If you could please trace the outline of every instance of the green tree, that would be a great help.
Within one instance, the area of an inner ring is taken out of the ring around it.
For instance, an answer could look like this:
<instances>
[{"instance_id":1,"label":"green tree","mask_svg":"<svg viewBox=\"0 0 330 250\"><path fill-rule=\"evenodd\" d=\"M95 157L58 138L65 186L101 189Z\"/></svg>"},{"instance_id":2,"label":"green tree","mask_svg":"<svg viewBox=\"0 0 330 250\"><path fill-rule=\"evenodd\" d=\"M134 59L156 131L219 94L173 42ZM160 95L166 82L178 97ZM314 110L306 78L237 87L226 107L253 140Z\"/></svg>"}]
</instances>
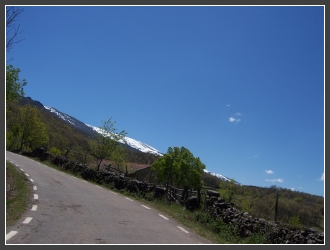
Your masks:
<instances>
[{"instance_id":1,"label":"green tree","mask_svg":"<svg viewBox=\"0 0 330 250\"><path fill-rule=\"evenodd\" d=\"M103 125L99 129L98 133L95 139L89 140L89 145L92 152L92 156L96 157L97 167L99 171L101 162L105 159L111 160L115 160L119 164L124 158L124 151L119 149L121 143L125 143L125 137L127 133L123 130L118 133L115 127L115 121L113 122L111 118L106 121L102 121Z\"/></svg>"},{"instance_id":2,"label":"green tree","mask_svg":"<svg viewBox=\"0 0 330 250\"><path fill-rule=\"evenodd\" d=\"M10 125L8 134L11 134L13 141L17 141L19 149L22 150L24 145L25 146L31 149L34 147L42 146L48 143L48 134L46 125L41 121L39 111L36 107L34 107L27 105L19 108L15 121Z\"/></svg>"},{"instance_id":3,"label":"green tree","mask_svg":"<svg viewBox=\"0 0 330 250\"><path fill-rule=\"evenodd\" d=\"M233 200L234 195L237 191L237 184L235 184L235 180L234 179L230 179L230 181L221 181L220 184L220 188L219 193L220 191L221 197L222 197L228 202L232 202Z\"/></svg>"},{"instance_id":4,"label":"green tree","mask_svg":"<svg viewBox=\"0 0 330 250\"><path fill-rule=\"evenodd\" d=\"M180 188L183 187L190 187L196 190L202 183L201 176L204 172L205 166L198 157L194 157L192 153L188 149L184 147L178 148L180 147L169 147L167 153L161 157L160 157L152 164L151 169L157 173L157 180L162 183L167 183L168 181L175 186Z\"/></svg>"},{"instance_id":5,"label":"green tree","mask_svg":"<svg viewBox=\"0 0 330 250\"><path fill-rule=\"evenodd\" d=\"M51 154L56 155L60 155L61 154L61 150L56 148L57 147L52 147L49 151Z\"/></svg>"},{"instance_id":6,"label":"green tree","mask_svg":"<svg viewBox=\"0 0 330 250\"><path fill-rule=\"evenodd\" d=\"M112 161L119 170L124 171L124 167L125 163L127 160L127 156L126 152L123 147L117 147L113 153L112 156Z\"/></svg>"},{"instance_id":7,"label":"green tree","mask_svg":"<svg viewBox=\"0 0 330 250\"><path fill-rule=\"evenodd\" d=\"M27 84L26 80L24 78L21 82L19 77L20 69L18 68L14 68L13 65L7 65L6 68L6 104L13 101L18 101L22 95L23 97L24 95L24 91L23 87Z\"/></svg>"},{"instance_id":8,"label":"green tree","mask_svg":"<svg viewBox=\"0 0 330 250\"><path fill-rule=\"evenodd\" d=\"M296 227L300 225L300 219L298 215L296 215L292 217L290 221L291 224Z\"/></svg>"},{"instance_id":9,"label":"green tree","mask_svg":"<svg viewBox=\"0 0 330 250\"><path fill-rule=\"evenodd\" d=\"M18 147L19 139L19 133L20 129L18 124L14 124L10 126L7 125L6 134L6 140L7 148L16 148Z\"/></svg>"}]
</instances>

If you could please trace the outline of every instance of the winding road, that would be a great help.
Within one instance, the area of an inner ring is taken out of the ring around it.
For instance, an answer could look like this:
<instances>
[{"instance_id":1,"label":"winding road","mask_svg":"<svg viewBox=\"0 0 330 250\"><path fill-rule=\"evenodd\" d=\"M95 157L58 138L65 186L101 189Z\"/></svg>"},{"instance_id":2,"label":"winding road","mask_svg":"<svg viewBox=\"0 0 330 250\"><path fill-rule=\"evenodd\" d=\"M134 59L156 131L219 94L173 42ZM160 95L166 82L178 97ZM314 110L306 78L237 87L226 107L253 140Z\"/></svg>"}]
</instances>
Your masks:
<instances>
[{"instance_id":1,"label":"winding road","mask_svg":"<svg viewBox=\"0 0 330 250\"><path fill-rule=\"evenodd\" d=\"M18 154L6 152L6 159L23 171L33 186L32 202L31 207L14 226L6 228L6 244L213 244L207 240L192 232L173 219L144 204L107 189L59 171L28 158Z\"/></svg>"}]
</instances>

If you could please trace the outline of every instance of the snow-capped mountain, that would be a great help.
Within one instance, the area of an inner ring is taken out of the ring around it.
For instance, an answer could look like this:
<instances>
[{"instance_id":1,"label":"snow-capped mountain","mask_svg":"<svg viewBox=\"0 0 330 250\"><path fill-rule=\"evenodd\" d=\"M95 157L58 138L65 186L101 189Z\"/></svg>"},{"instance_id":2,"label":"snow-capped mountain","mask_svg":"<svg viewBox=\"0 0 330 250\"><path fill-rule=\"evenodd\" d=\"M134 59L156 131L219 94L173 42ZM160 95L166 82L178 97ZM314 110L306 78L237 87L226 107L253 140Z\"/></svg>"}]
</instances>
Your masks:
<instances>
[{"instance_id":1,"label":"snow-capped mountain","mask_svg":"<svg viewBox=\"0 0 330 250\"><path fill-rule=\"evenodd\" d=\"M163 154L161 153L156 149L144 143L131 138L126 136L125 139L125 143L131 147L137 149L142 152L147 153L153 153L151 154L162 156ZM100 128L91 125L85 124L88 126L98 133L103 134ZM122 143L124 143L123 140Z\"/></svg>"},{"instance_id":2,"label":"snow-capped mountain","mask_svg":"<svg viewBox=\"0 0 330 250\"><path fill-rule=\"evenodd\" d=\"M63 120L72 126L73 126L87 134L91 135L95 135L95 133L101 133L100 128L90 125L86 124L71 116L59 111L55 108L48 106L46 106L37 101L32 100L30 97L22 97L21 103L36 106L42 109L43 108L54 115ZM146 153L150 153L156 155L162 156L163 154L156 149L140 141L133 139L129 137L125 137L126 145L136 150ZM204 170L205 173L208 173L219 178L220 179L226 181L230 181L231 179L224 176L220 174L214 173L207 170ZM241 184L235 181L235 183L241 185Z\"/></svg>"},{"instance_id":3,"label":"snow-capped mountain","mask_svg":"<svg viewBox=\"0 0 330 250\"><path fill-rule=\"evenodd\" d=\"M231 179L224 176L223 175L211 172L205 169L204 168L204 172L212 175L215 176L221 180L225 181L229 181L227 182L231 181ZM238 185L243 185L235 181L233 182Z\"/></svg>"},{"instance_id":4,"label":"snow-capped mountain","mask_svg":"<svg viewBox=\"0 0 330 250\"><path fill-rule=\"evenodd\" d=\"M100 128L87 124L84 123L80 121L73 117L61 112L54 108L49 106L44 106L44 108L58 117L71 125L89 134L94 134L95 132L100 133L102 133L101 132ZM126 144L130 147L145 153L150 153L156 155L162 156L163 154L156 149L142 142L136 140L129 137L125 137Z\"/></svg>"},{"instance_id":5,"label":"snow-capped mountain","mask_svg":"<svg viewBox=\"0 0 330 250\"><path fill-rule=\"evenodd\" d=\"M69 123L73 126L78 126L76 125L77 121L76 119L68 115L58 111L57 109L47 106L44 106L44 108L48 110L52 113L56 114L58 117L59 118Z\"/></svg>"}]
</instances>

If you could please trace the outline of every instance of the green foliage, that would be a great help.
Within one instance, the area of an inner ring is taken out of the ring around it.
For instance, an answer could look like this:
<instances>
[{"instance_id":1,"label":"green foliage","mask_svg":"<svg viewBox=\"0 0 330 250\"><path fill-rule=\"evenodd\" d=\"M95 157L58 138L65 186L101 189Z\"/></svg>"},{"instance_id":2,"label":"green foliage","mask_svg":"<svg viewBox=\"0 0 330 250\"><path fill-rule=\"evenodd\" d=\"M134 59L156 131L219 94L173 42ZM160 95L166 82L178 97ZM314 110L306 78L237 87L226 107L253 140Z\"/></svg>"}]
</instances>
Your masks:
<instances>
[{"instance_id":1,"label":"green foliage","mask_svg":"<svg viewBox=\"0 0 330 250\"><path fill-rule=\"evenodd\" d=\"M196 211L195 213L194 211L194 217L195 221L197 221L203 224L208 223L209 223L214 220L212 216L208 213L200 211Z\"/></svg>"},{"instance_id":2,"label":"green foliage","mask_svg":"<svg viewBox=\"0 0 330 250\"><path fill-rule=\"evenodd\" d=\"M300 225L300 219L298 215L296 215L292 217L290 221L290 225L291 224L296 227Z\"/></svg>"},{"instance_id":3,"label":"green foliage","mask_svg":"<svg viewBox=\"0 0 330 250\"><path fill-rule=\"evenodd\" d=\"M303 202L303 198L301 197L295 197L294 200L298 203Z\"/></svg>"},{"instance_id":4,"label":"green foliage","mask_svg":"<svg viewBox=\"0 0 330 250\"><path fill-rule=\"evenodd\" d=\"M169 147L167 153L161 157L158 158L152 165L151 169L157 173L157 180L162 183L166 183L170 180L170 184L180 188L187 186L196 189L203 184L201 180L201 176L206 166L200 161L199 157L194 157L192 153L188 149L184 147L175 147L173 148Z\"/></svg>"},{"instance_id":5,"label":"green foliage","mask_svg":"<svg viewBox=\"0 0 330 250\"><path fill-rule=\"evenodd\" d=\"M60 155L61 154L61 150L57 149L56 147L52 147L49 151L51 154L56 155Z\"/></svg>"},{"instance_id":6,"label":"green foliage","mask_svg":"<svg viewBox=\"0 0 330 250\"><path fill-rule=\"evenodd\" d=\"M240 237L237 233L237 229L233 225L229 225L224 222L221 218L214 218L210 213L199 211L195 211L193 219L201 225L211 231L219 235L219 237L223 240L225 240L225 243L233 243L233 242L241 244L263 244L267 243L266 240L265 236L260 233L254 233L250 236L244 239Z\"/></svg>"},{"instance_id":7,"label":"green foliage","mask_svg":"<svg viewBox=\"0 0 330 250\"><path fill-rule=\"evenodd\" d=\"M124 172L124 168L126 160L126 156L125 151L123 147L117 146L111 154L111 158L112 162L115 166L113 167L118 167L116 168Z\"/></svg>"},{"instance_id":8,"label":"green foliage","mask_svg":"<svg viewBox=\"0 0 330 250\"><path fill-rule=\"evenodd\" d=\"M234 179L229 180L231 181L221 181L220 186L220 190L219 190L221 197L225 199L229 203L233 201L233 197L236 192L238 188L237 183L236 185Z\"/></svg>"},{"instance_id":9,"label":"green foliage","mask_svg":"<svg viewBox=\"0 0 330 250\"><path fill-rule=\"evenodd\" d=\"M15 148L15 145L18 145L19 135L19 126L16 124L11 125L13 126L9 126L9 127L6 131L6 144L8 148Z\"/></svg>"},{"instance_id":10,"label":"green foliage","mask_svg":"<svg viewBox=\"0 0 330 250\"><path fill-rule=\"evenodd\" d=\"M24 78L21 82L19 77L20 69L18 68L14 68L13 65L7 65L6 68L6 104L13 101L18 101L22 95L23 97L24 95L24 91L23 87L27 84L26 80Z\"/></svg>"},{"instance_id":11,"label":"green foliage","mask_svg":"<svg viewBox=\"0 0 330 250\"><path fill-rule=\"evenodd\" d=\"M115 160L117 164L122 164L125 158L124 151L119 148L120 141L125 141L125 135L127 134L124 130L118 133L117 130L114 126L116 123L111 121L112 117L106 121L103 121L103 125L99 128L101 132L97 134L96 139L91 139L89 142L90 147L92 156L96 157L97 165L97 170L99 170L101 163L104 159Z\"/></svg>"},{"instance_id":12,"label":"green foliage","mask_svg":"<svg viewBox=\"0 0 330 250\"><path fill-rule=\"evenodd\" d=\"M207 228L213 232L218 233L226 231L228 231L227 225L222 221L224 220L214 218L210 213L200 211L196 211L194 214L194 219Z\"/></svg>"},{"instance_id":13,"label":"green foliage","mask_svg":"<svg viewBox=\"0 0 330 250\"><path fill-rule=\"evenodd\" d=\"M14 119L12 119L8 129L7 134L11 141L9 141L9 145L13 148L17 147L22 151L23 147L31 149L42 146L46 145L48 141L48 134L46 125L41 121L39 112L37 108L28 105L23 107L19 108L18 112L14 115Z\"/></svg>"},{"instance_id":14,"label":"green foliage","mask_svg":"<svg viewBox=\"0 0 330 250\"><path fill-rule=\"evenodd\" d=\"M267 238L261 233L252 233L251 236L246 239L244 243L247 244L267 244L268 242L267 243Z\"/></svg>"},{"instance_id":15,"label":"green foliage","mask_svg":"<svg viewBox=\"0 0 330 250\"><path fill-rule=\"evenodd\" d=\"M301 192L293 191L289 189L280 188L275 186L267 187L245 186L236 185L232 195L231 202L235 203L235 207L245 212L248 212L255 217L263 218L272 221L274 221L276 197L279 193L277 217L277 220L283 223L287 223L291 224L294 216L299 216L299 221L300 225L309 226L315 228L319 228L322 232L324 213L324 198L322 197ZM220 194L224 199L228 193L222 191L225 185L222 181L220 187Z\"/></svg>"},{"instance_id":16,"label":"green foliage","mask_svg":"<svg viewBox=\"0 0 330 250\"><path fill-rule=\"evenodd\" d=\"M242 211L247 212L251 212L252 210L252 203L251 199L247 198L245 200L244 198L241 204L242 204Z\"/></svg>"}]
</instances>

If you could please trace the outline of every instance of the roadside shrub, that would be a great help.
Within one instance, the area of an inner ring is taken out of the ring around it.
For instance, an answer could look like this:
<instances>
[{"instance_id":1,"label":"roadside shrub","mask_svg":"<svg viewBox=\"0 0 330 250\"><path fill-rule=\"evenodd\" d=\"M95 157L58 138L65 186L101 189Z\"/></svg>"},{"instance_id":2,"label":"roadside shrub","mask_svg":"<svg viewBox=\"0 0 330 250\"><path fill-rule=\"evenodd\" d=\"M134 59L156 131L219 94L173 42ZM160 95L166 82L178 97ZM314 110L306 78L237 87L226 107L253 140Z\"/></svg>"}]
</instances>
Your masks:
<instances>
[{"instance_id":1,"label":"roadside shrub","mask_svg":"<svg viewBox=\"0 0 330 250\"><path fill-rule=\"evenodd\" d=\"M51 154L59 156L60 154L61 156L61 150L57 149L56 147L52 147L49 151Z\"/></svg>"},{"instance_id":2,"label":"roadside shrub","mask_svg":"<svg viewBox=\"0 0 330 250\"><path fill-rule=\"evenodd\" d=\"M292 219L291 217L290 224L296 227L298 227L300 224L300 219L298 215L295 215Z\"/></svg>"}]
</instances>

